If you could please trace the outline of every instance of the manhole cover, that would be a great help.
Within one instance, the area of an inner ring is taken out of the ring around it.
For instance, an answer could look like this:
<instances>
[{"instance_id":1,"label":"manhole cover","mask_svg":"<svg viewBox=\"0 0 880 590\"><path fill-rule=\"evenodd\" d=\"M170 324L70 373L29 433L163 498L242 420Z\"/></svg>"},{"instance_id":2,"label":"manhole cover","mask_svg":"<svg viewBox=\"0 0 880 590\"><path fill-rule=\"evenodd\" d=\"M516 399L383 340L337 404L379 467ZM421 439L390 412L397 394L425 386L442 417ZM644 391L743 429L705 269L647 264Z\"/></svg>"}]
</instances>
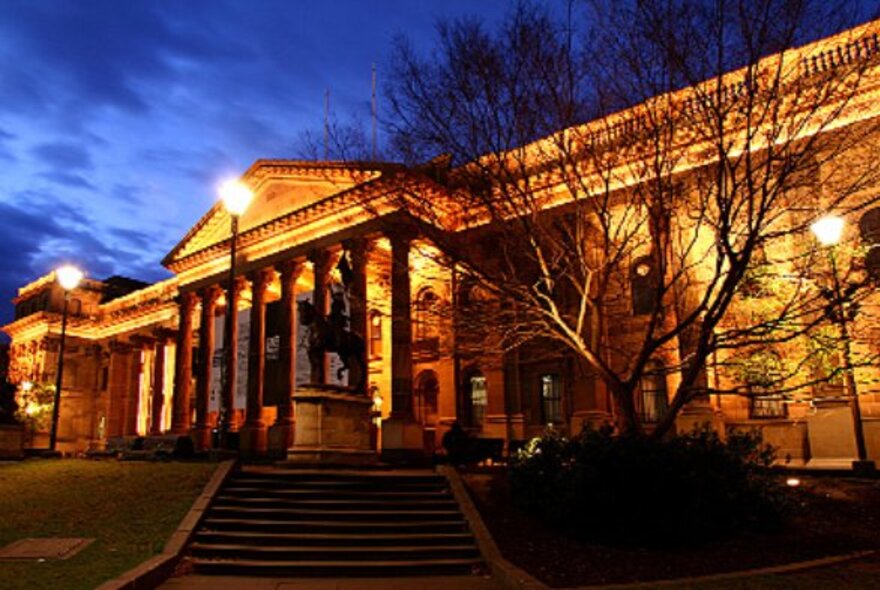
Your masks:
<instances>
[{"instance_id":1,"label":"manhole cover","mask_svg":"<svg viewBox=\"0 0 880 590\"><path fill-rule=\"evenodd\" d=\"M0 550L0 560L63 560L71 557L94 541L94 539L78 538L27 538L13 542Z\"/></svg>"}]
</instances>

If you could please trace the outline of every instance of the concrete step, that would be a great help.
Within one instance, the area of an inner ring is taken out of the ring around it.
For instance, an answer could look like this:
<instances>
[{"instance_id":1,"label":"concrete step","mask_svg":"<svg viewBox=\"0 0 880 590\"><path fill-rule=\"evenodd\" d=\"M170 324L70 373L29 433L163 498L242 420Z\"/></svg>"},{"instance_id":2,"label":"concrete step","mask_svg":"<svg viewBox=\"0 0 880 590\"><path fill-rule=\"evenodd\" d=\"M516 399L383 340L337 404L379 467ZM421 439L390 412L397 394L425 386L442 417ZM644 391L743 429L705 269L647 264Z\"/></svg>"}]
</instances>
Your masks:
<instances>
[{"instance_id":1,"label":"concrete step","mask_svg":"<svg viewBox=\"0 0 880 590\"><path fill-rule=\"evenodd\" d=\"M228 560L193 558L191 562L196 573L219 575L265 576L290 577L354 577L358 576L373 577L388 577L436 575L458 575L469 574L481 566L481 560L477 559L386 560L361 562L324 560L306 561L273 561L269 562L257 560Z\"/></svg>"},{"instance_id":2,"label":"concrete step","mask_svg":"<svg viewBox=\"0 0 880 590\"><path fill-rule=\"evenodd\" d=\"M383 498L402 501L413 500L448 500L453 499L451 493L445 489L437 491L400 491L381 489L359 489L342 490L329 488L304 489L297 487L256 487L230 486L223 488L222 492L225 497L270 498L313 499L322 499L330 497L341 500L346 499L356 500L360 499Z\"/></svg>"},{"instance_id":3,"label":"concrete step","mask_svg":"<svg viewBox=\"0 0 880 590\"><path fill-rule=\"evenodd\" d=\"M288 489L294 486L301 490L319 490L331 492L338 490L378 490L404 492L426 491L430 492L443 491L447 489L445 482L399 481L389 481L382 479L374 479L362 481L334 480L317 480L313 479L291 480L283 478L274 479L270 478L257 478L243 477L230 479L227 485L234 487L250 487L262 489Z\"/></svg>"},{"instance_id":4,"label":"concrete step","mask_svg":"<svg viewBox=\"0 0 880 590\"><path fill-rule=\"evenodd\" d=\"M387 483L397 482L402 483L440 483L445 485L446 481L443 476L427 471L422 470L411 472L393 470L389 471L365 472L345 470L324 471L320 470L245 469L234 474L232 478L241 478L267 480L347 482L368 482L377 481Z\"/></svg>"},{"instance_id":5,"label":"concrete step","mask_svg":"<svg viewBox=\"0 0 880 590\"><path fill-rule=\"evenodd\" d=\"M276 561L311 561L315 560L356 561L395 559L446 559L475 558L480 555L474 543L459 545L391 546L329 546L311 547L289 546L274 546L260 547L242 544L223 544L195 542L190 547L190 551L193 556L199 558Z\"/></svg>"},{"instance_id":6,"label":"concrete step","mask_svg":"<svg viewBox=\"0 0 880 590\"><path fill-rule=\"evenodd\" d=\"M210 510L210 515L231 518L248 518L262 520L307 521L311 520L330 521L363 521L380 522L456 520L462 515L456 510L439 510L433 511L416 509L410 510L397 509L393 510L320 509L268 508L250 508L219 506L212 506Z\"/></svg>"},{"instance_id":7,"label":"concrete step","mask_svg":"<svg viewBox=\"0 0 880 590\"><path fill-rule=\"evenodd\" d=\"M271 519L237 518L210 516L204 522L204 530L221 531L278 532L318 533L333 534L338 533L342 534L372 532L383 534L412 534L455 533L468 531L466 522L462 517L441 521L421 521L379 522L349 521L282 521Z\"/></svg>"},{"instance_id":8,"label":"concrete step","mask_svg":"<svg viewBox=\"0 0 880 590\"><path fill-rule=\"evenodd\" d=\"M203 543L254 545L263 547L270 546L301 546L306 547L341 546L394 546L407 545L412 546L473 544L473 536L468 532L446 533L377 533L371 530L360 533L289 533L242 531L201 531L195 534L196 542Z\"/></svg>"},{"instance_id":9,"label":"concrete step","mask_svg":"<svg viewBox=\"0 0 880 590\"><path fill-rule=\"evenodd\" d=\"M229 496L224 494L215 499L215 506L234 507L269 508L292 508L334 510L389 510L393 511L410 510L439 511L437 510L457 511L458 505L453 499L412 499L402 500L398 499L390 500L368 499L337 499L336 497L320 499L301 499L254 497L241 497Z\"/></svg>"}]
</instances>

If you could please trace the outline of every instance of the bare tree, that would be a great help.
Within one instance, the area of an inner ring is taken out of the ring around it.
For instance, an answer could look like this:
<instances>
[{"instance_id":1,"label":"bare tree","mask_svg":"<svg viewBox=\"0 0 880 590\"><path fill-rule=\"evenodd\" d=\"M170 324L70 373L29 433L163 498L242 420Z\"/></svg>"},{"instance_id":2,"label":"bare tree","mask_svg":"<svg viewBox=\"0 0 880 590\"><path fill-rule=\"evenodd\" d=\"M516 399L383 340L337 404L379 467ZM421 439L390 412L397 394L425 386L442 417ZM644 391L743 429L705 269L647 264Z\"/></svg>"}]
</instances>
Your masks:
<instances>
[{"instance_id":1,"label":"bare tree","mask_svg":"<svg viewBox=\"0 0 880 590\"><path fill-rule=\"evenodd\" d=\"M706 369L714 363L730 368L749 351L779 346L797 361L771 379L779 391L797 391L822 378L807 369L821 353L809 343L828 323L828 292L818 288L816 269L824 265L807 228L825 210L846 214L868 206L865 190L878 185L877 133L863 89L876 83L879 50L876 24L856 28L822 44L789 49L828 32L828 23L847 14L843 6L805 0L647 0L629 3L590 3L587 16L572 9L561 20L522 3L495 34L474 21L457 21L439 26L439 46L429 58L420 57L404 39L397 42L391 92L393 145L409 163L430 162L419 168L443 190L401 190L398 204L442 255L437 259L488 296L453 306L466 317L458 326L486 336L501 350L562 348L605 385L614 400L622 431L643 435L637 400L640 382L661 362L675 388L666 413L650 434L660 437L670 430L681 409L710 392ZM859 298L864 279L853 256L858 286L846 290L847 300ZM756 275L775 288L755 291Z\"/></svg>"}]
</instances>

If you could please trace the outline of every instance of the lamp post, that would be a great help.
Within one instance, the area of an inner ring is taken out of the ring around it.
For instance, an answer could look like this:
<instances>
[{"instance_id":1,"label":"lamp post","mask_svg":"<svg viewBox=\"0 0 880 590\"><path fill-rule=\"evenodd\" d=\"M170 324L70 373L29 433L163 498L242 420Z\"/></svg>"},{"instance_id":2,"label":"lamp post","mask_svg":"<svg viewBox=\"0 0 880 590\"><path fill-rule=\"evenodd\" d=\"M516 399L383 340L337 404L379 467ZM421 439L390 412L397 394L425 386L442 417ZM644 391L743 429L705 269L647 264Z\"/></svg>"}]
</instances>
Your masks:
<instances>
[{"instance_id":1,"label":"lamp post","mask_svg":"<svg viewBox=\"0 0 880 590\"><path fill-rule=\"evenodd\" d=\"M63 377L63 363L70 292L78 286L84 275L82 271L71 265L64 265L55 270L56 279L64 291L64 302L62 316L62 324L53 403L53 408L49 446L49 451L55 451L56 447L62 383Z\"/></svg>"},{"instance_id":2,"label":"lamp post","mask_svg":"<svg viewBox=\"0 0 880 590\"><path fill-rule=\"evenodd\" d=\"M230 367L235 358L235 347L238 343L232 342L231 336L236 315L235 302L236 255L237 250L238 228L239 217L244 213L253 198L253 194L249 187L238 179L231 179L221 184L219 188L220 198L231 219L231 231L230 262L226 298L227 302L223 336L224 341L220 405L218 421L219 441L219 446L224 449L227 444L227 436L231 409L230 405L234 402L234 384L229 383ZM233 392L229 400L225 399L227 387Z\"/></svg>"},{"instance_id":3,"label":"lamp post","mask_svg":"<svg viewBox=\"0 0 880 590\"><path fill-rule=\"evenodd\" d=\"M849 331L847 324L848 319L837 268L835 246L839 243L845 223L842 218L832 215L826 215L812 224L810 228L822 246L828 247L832 278L833 296L838 306L836 317L841 341L841 349L843 364L846 390L850 399L857 454L857 458L852 465L854 471L863 472L869 472L874 471L875 466L873 461L868 460L858 392L851 359L851 349Z\"/></svg>"}]
</instances>

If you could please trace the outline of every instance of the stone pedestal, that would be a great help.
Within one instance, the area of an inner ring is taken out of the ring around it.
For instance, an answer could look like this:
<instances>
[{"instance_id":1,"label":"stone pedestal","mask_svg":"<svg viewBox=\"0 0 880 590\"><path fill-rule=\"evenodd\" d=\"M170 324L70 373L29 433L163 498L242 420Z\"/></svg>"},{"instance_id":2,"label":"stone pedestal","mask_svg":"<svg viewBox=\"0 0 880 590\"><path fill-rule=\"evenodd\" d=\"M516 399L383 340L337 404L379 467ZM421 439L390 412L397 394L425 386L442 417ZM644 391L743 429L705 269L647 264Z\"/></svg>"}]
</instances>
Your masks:
<instances>
[{"instance_id":1,"label":"stone pedestal","mask_svg":"<svg viewBox=\"0 0 880 590\"><path fill-rule=\"evenodd\" d=\"M850 469L857 456L853 423L852 412L847 400L817 400L815 404L816 408L815 412L807 417L807 428L810 452L810 458L806 465L809 468L832 469Z\"/></svg>"},{"instance_id":2,"label":"stone pedestal","mask_svg":"<svg viewBox=\"0 0 880 590\"><path fill-rule=\"evenodd\" d=\"M292 447L294 440L294 422L289 421L277 422L269 427L267 433L267 452L270 457L281 458L286 457L288 450Z\"/></svg>"},{"instance_id":3,"label":"stone pedestal","mask_svg":"<svg viewBox=\"0 0 880 590\"><path fill-rule=\"evenodd\" d=\"M253 457L263 455L267 452L267 431L265 426L260 423L255 423L251 424L246 422L240 429L240 437L239 448L240 452L243 457Z\"/></svg>"},{"instance_id":4,"label":"stone pedestal","mask_svg":"<svg viewBox=\"0 0 880 590\"><path fill-rule=\"evenodd\" d=\"M212 446L212 430L210 426L201 426L197 425L191 429L190 434L196 449L201 450L209 450Z\"/></svg>"},{"instance_id":5,"label":"stone pedestal","mask_svg":"<svg viewBox=\"0 0 880 590\"><path fill-rule=\"evenodd\" d=\"M372 400L362 395L356 395L342 388L310 385L298 388L293 397L296 423L293 445L287 452L287 461L298 463L350 463L359 464L375 462L377 458L375 450L371 448L370 433Z\"/></svg>"},{"instance_id":6,"label":"stone pedestal","mask_svg":"<svg viewBox=\"0 0 880 590\"><path fill-rule=\"evenodd\" d=\"M382 437L382 460L390 462L417 462L425 459L423 426L410 417L400 417L390 416L382 421L381 433Z\"/></svg>"}]
</instances>

